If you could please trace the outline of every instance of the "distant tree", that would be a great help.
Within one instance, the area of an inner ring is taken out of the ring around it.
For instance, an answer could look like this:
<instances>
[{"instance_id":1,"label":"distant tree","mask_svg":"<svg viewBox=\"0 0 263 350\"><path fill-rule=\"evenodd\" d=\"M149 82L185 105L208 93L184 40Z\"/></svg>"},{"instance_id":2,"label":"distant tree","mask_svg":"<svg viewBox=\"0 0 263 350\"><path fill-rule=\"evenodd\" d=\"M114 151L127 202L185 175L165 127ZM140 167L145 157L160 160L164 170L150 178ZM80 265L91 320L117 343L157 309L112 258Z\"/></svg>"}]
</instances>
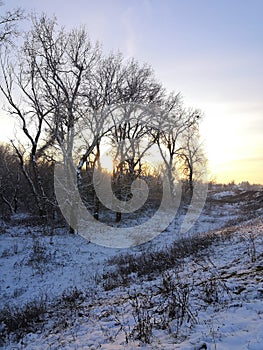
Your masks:
<instances>
[{"instance_id":1,"label":"distant tree","mask_svg":"<svg viewBox=\"0 0 263 350\"><path fill-rule=\"evenodd\" d=\"M161 108L161 112L157 117L156 123L157 127L157 131L154 131L154 136L156 139L162 159L163 159L169 182L171 195L175 196L175 179L180 180L181 175L176 166L180 155L184 146L182 143L183 135L187 133L189 129L198 122L199 115L199 111L193 110L187 110L183 108L180 94L170 94L163 103Z\"/></svg>"},{"instance_id":2,"label":"distant tree","mask_svg":"<svg viewBox=\"0 0 263 350\"><path fill-rule=\"evenodd\" d=\"M204 151L203 146L200 140L199 127L199 123L193 123L190 127L186 129L182 135L182 146L178 154L178 156L181 161L179 164L179 168L186 180L187 186L189 190L189 196L191 199L193 195L194 185L194 181L202 181L203 176L206 170L206 164L207 162ZM198 118L200 118L200 113Z\"/></svg>"},{"instance_id":3,"label":"distant tree","mask_svg":"<svg viewBox=\"0 0 263 350\"><path fill-rule=\"evenodd\" d=\"M13 150L9 144L0 144L0 202L3 218L9 218L13 214L17 212L19 204L19 197L21 194L21 182L19 164L16 156Z\"/></svg>"}]
</instances>

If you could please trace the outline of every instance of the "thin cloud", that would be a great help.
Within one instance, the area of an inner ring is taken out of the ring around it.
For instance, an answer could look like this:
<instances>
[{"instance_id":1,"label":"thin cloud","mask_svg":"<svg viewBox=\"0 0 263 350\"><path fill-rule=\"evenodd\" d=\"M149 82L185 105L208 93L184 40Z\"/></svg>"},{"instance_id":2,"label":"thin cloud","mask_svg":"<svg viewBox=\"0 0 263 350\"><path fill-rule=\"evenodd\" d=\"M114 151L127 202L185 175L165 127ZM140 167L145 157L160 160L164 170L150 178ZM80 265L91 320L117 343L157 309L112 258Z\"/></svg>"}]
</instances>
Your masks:
<instances>
[{"instance_id":1,"label":"thin cloud","mask_svg":"<svg viewBox=\"0 0 263 350\"><path fill-rule=\"evenodd\" d=\"M262 168L263 166L263 157L247 157L249 158L244 158L233 160L232 163L241 164L248 163L246 162L252 163L256 163L261 164ZM230 163L229 161L228 163Z\"/></svg>"},{"instance_id":2,"label":"thin cloud","mask_svg":"<svg viewBox=\"0 0 263 350\"><path fill-rule=\"evenodd\" d=\"M136 52L136 35L134 25L134 20L133 22L134 16L133 9L130 7L128 7L123 14L121 20L123 26L124 28L125 38L126 56L131 57L135 56Z\"/></svg>"}]
</instances>

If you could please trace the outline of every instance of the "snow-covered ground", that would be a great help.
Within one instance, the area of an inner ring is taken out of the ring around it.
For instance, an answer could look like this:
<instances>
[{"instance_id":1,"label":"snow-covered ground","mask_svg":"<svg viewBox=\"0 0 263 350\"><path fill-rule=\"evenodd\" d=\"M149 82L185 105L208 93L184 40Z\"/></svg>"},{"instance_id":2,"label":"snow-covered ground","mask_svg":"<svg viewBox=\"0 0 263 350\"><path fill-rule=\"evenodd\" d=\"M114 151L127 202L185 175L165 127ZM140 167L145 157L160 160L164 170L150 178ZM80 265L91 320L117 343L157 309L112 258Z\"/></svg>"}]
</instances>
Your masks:
<instances>
[{"instance_id":1,"label":"snow-covered ground","mask_svg":"<svg viewBox=\"0 0 263 350\"><path fill-rule=\"evenodd\" d=\"M115 249L98 246L77 235L69 235L63 228L51 230L46 227L37 227L2 223L0 238L0 306L2 323L0 329L3 340L0 345L4 349L127 349L141 348L150 349L215 349L219 350L240 349L263 350L263 233L262 190L251 194L230 192L216 194L212 193L200 217L185 238L185 247L189 247L189 255L185 251L174 260L172 254L178 254L176 247L178 226L182 221L182 217L177 217L167 230L145 245L127 249ZM167 251L167 267L163 268L160 260ZM150 266L147 272L142 272L142 266L137 266L143 261Z\"/></svg>"},{"instance_id":2,"label":"snow-covered ground","mask_svg":"<svg viewBox=\"0 0 263 350\"><path fill-rule=\"evenodd\" d=\"M224 192L219 192L213 195L214 200L215 199L219 199L224 197L233 196L235 195L235 192L233 191L222 191Z\"/></svg>"}]
</instances>

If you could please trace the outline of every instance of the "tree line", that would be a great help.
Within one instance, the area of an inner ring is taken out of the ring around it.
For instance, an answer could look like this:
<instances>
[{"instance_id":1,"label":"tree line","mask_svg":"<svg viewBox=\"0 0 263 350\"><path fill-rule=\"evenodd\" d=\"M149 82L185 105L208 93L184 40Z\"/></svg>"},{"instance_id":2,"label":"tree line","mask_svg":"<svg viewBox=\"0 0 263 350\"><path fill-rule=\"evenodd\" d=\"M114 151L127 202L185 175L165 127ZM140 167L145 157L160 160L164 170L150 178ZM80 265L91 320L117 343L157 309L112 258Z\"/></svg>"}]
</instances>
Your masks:
<instances>
[{"instance_id":1,"label":"tree line","mask_svg":"<svg viewBox=\"0 0 263 350\"><path fill-rule=\"evenodd\" d=\"M16 138L0 146L1 175L0 194L2 213L13 213L20 209L31 211L48 221L53 220L56 215L60 215L54 191L53 172L56 163L61 163L67 174L73 170L77 185L83 199L97 220L102 206L94 185L93 171L104 173L110 183L114 196L122 202L132 198L132 183L137 179L143 179L156 189L164 171L169 181L171 195L175 194L175 181L184 183L184 191L191 199L195 182L200 180L206 161L199 134L199 124L203 114L199 110L184 108L181 93L169 93L157 79L152 68L147 64L142 64L133 58L125 59L121 53L105 54L99 43L93 43L84 27L67 30L59 26L56 19L43 15L30 17L31 29L23 35L22 45L13 46L8 36L16 33L14 26L8 35L0 32L1 41L1 74L0 89L4 98L5 109L11 118L15 118L19 131ZM106 174L100 162L105 145L110 145L113 162L112 174ZM157 149L162 163L158 171L152 171L146 159L153 149ZM74 212L74 196L68 192L68 199ZM122 220L121 212L116 207L116 221ZM19 13L10 23L14 23L23 14Z\"/></svg>"}]
</instances>

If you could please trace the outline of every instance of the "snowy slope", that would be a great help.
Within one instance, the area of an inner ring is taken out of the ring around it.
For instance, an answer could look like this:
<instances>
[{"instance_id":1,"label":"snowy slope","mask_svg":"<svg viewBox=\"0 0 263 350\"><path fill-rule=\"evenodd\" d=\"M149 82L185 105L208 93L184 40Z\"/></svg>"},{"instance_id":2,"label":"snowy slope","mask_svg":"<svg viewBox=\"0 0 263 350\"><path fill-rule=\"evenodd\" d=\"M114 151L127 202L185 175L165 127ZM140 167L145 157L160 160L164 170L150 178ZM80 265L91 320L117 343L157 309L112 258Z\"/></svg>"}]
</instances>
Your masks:
<instances>
[{"instance_id":1,"label":"snowy slope","mask_svg":"<svg viewBox=\"0 0 263 350\"><path fill-rule=\"evenodd\" d=\"M148 349L252 349L263 350L263 223L262 216L224 228L228 221L238 217L237 205L221 202L219 207L213 207L203 212L191 234L197 234L195 244L199 244L201 248L196 252L192 247L189 254L182 254L174 264L168 263L166 269L158 270L158 260L150 267L151 273L143 272L139 266L132 273L123 265L120 271L119 254L128 261L127 266L133 266L143 254L150 265L149 257L155 259L158 253L166 250L170 260L168 245L174 240L175 222L168 230L146 245L126 250L105 248L89 243L79 236L68 235L64 230L58 229L47 235L47 228L19 226L15 227L8 225L2 227L0 261L0 285L2 317L19 320L23 318L17 310L24 310L28 304L32 310L35 305L43 304L43 312L36 318L32 313L32 324L23 325L20 321L20 331L13 330L6 338L7 328L3 322L0 329L5 340L0 345L4 349L131 349L138 347ZM210 242L202 248L199 242ZM219 221L214 211L221 212ZM121 272L120 280L115 273ZM218 200L226 198L218 196ZM115 281L110 280L112 275Z\"/></svg>"}]
</instances>

